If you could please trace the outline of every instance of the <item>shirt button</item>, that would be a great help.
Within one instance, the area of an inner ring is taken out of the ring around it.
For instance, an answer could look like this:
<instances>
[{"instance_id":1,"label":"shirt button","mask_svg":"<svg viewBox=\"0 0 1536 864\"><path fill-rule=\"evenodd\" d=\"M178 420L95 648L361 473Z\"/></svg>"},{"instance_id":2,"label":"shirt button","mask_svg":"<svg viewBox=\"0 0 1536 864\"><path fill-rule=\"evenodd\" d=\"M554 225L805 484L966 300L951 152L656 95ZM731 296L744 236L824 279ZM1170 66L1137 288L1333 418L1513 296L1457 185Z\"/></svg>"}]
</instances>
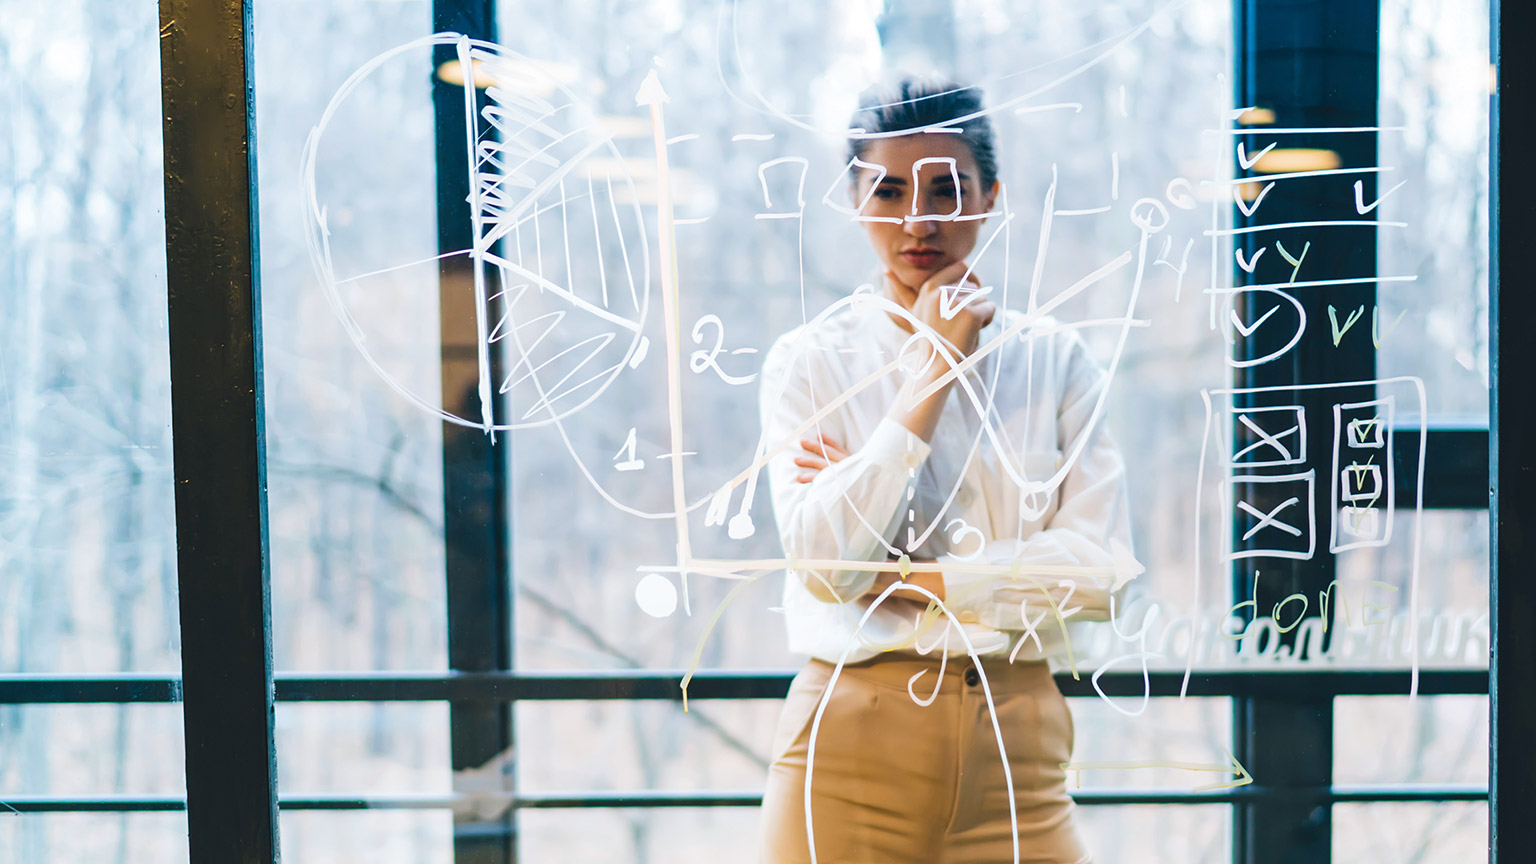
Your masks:
<instances>
[{"instance_id":1,"label":"shirt button","mask_svg":"<svg viewBox=\"0 0 1536 864\"><path fill-rule=\"evenodd\" d=\"M975 667L968 667L964 674L964 680L967 685L974 687L979 683L980 677L978 672Z\"/></svg>"}]
</instances>

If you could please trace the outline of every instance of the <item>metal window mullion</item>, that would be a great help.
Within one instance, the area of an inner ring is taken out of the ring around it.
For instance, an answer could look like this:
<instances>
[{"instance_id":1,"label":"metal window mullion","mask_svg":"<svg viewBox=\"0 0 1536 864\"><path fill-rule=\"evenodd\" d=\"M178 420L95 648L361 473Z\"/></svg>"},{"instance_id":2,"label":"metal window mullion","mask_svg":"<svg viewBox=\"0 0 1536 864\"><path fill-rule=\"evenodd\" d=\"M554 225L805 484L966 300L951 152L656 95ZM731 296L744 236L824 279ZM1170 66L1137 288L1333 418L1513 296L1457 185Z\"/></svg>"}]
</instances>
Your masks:
<instances>
[{"instance_id":1,"label":"metal window mullion","mask_svg":"<svg viewBox=\"0 0 1536 864\"><path fill-rule=\"evenodd\" d=\"M1536 714L1536 583L1530 578L1536 559L1531 533L1536 522L1536 430L1530 399L1536 360L1536 343L1526 331L1536 314L1536 298L1523 276L1528 264L1528 238L1536 234L1536 210L1530 202L1536 191L1536 164L1525 152L1530 138L1532 91L1536 84L1536 55L1526 47L1536 22L1536 8L1527 2L1491 3L1491 56L1496 74L1490 109L1490 399L1490 713L1489 842L1491 863L1528 861L1536 837L1536 740L1529 734L1531 717ZM1512 290L1502 291L1504 276L1510 277Z\"/></svg>"},{"instance_id":2,"label":"metal window mullion","mask_svg":"<svg viewBox=\"0 0 1536 864\"><path fill-rule=\"evenodd\" d=\"M454 672L497 673L513 669L510 485L510 434L443 423L444 533L449 668ZM466 131L473 126L478 141L496 133L482 117L468 118L464 87L434 74L446 63L460 62L457 46L450 44L434 48L432 76L439 254L439 273L442 394L446 409L463 418L483 417L478 385L483 372L491 377L491 400L501 400L496 388L505 375L504 343L491 344L488 358L482 359L474 286L476 260L460 251L477 247L470 182L471 158ZM507 790L515 792L513 702L454 703L450 707L450 763L457 777L494 770ZM486 821L468 810L455 814L454 857L459 864L508 864L516 860L516 812L512 808ZM497 42L495 0L433 0L433 30ZM499 419L506 413L492 406L492 416ZM460 76L443 76L474 80L465 69Z\"/></svg>"},{"instance_id":3,"label":"metal window mullion","mask_svg":"<svg viewBox=\"0 0 1536 864\"><path fill-rule=\"evenodd\" d=\"M271 864L279 857L275 756L273 749L273 686L263 417L250 1L208 3L189 0L162 0L160 5L166 247L177 558L189 848L192 863Z\"/></svg>"}]
</instances>

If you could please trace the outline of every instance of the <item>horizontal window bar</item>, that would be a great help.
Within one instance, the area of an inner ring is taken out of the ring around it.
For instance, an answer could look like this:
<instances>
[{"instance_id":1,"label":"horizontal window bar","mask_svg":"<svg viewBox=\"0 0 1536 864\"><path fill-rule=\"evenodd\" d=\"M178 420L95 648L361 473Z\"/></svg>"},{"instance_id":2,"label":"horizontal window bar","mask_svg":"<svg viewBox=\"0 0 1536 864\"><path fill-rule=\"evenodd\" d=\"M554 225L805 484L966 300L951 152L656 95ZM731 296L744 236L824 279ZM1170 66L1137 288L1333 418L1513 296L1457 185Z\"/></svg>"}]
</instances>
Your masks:
<instances>
[{"instance_id":1,"label":"horizontal window bar","mask_svg":"<svg viewBox=\"0 0 1536 864\"><path fill-rule=\"evenodd\" d=\"M1428 429L1423 485L1424 507L1431 509L1487 509L1489 505L1488 471L1489 467L1489 434L1487 428L1468 427L1464 428L1443 427ZM1417 461L1419 454L1419 436L1417 427L1394 427L1393 432L1396 496L1399 507L1411 507L1418 493Z\"/></svg>"},{"instance_id":2,"label":"horizontal window bar","mask_svg":"<svg viewBox=\"0 0 1536 864\"><path fill-rule=\"evenodd\" d=\"M761 805L761 792L752 791L593 791L466 795L462 794L334 795L282 796L279 807L288 810L410 810L467 808L498 804L517 809L649 809L664 808L753 807ZM1207 805L1282 799L1302 799L1326 803L1378 803L1486 801L1488 787L1466 784L1392 784L1288 788L1251 785L1222 790L1198 792L1162 788L1073 790L1073 799L1080 805ZM17 813L110 812L160 812L185 810L185 799L173 796L66 796L14 795L0 800L0 808Z\"/></svg>"},{"instance_id":3,"label":"horizontal window bar","mask_svg":"<svg viewBox=\"0 0 1536 864\"><path fill-rule=\"evenodd\" d=\"M681 700L681 669L589 672L378 673L280 674L275 681L278 701L343 702L434 701L497 703L528 701ZM1409 691L1410 673L1406 670L1355 670L1283 669L1256 667L1261 672L1242 669L1196 672L1189 677L1186 695L1285 698L1322 693L1334 695L1403 695ZM10 676L0 676L0 704L174 702L179 696L179 680L171 676ZM1109 696L1179 696L1184 684L1184 673L1175 671L1113 671L1101 675L1096 687L1087 673L1075 680L1068 672L1054 676L1062 692L1069 697L1088 697L1100 691ZM771 699L784 697L794 672L707 670L694 674L688 692L690 699ZM1481 669L1421 669L1418 688L1421 695L1487 694L1488 674Z\"/></svg>"}]
</instances>

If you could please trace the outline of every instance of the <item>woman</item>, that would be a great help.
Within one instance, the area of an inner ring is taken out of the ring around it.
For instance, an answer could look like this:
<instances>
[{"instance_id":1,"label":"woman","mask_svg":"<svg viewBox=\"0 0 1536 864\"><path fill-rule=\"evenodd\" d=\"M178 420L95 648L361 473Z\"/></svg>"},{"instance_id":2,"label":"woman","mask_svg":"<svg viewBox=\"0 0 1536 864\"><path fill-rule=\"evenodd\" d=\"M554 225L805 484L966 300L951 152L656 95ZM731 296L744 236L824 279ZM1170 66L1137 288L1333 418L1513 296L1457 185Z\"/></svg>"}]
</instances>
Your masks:
<instances>
[{"instance_id":1,"label":"woman","mask_svg":"<svg viewBox=\"0 0 1536 864\"><path fill-rule=\"evenodd\" d=\"M865 94L853 121L851 200L884 272L874 293L857 293L778 340L765 358L761 407L766 442L801 434L800 447L777 454L768 467L775 512L787 557L817 564L790 569L784 604L792 650L813 658L794 681L777 730L763 811L762 864L793 862L1086 862L1090 857L1076 830L1062 766L1072 751L1072 718L1045 661L1067 649L1066 623L1108 618L1110 595L1137 569L1130 555L1123 464L1100 419L1105 378L1072 328L997 307L998 295L968 265L1000 193L992 133L977 89L909 79Z\"/></svg>"}]
</instances>

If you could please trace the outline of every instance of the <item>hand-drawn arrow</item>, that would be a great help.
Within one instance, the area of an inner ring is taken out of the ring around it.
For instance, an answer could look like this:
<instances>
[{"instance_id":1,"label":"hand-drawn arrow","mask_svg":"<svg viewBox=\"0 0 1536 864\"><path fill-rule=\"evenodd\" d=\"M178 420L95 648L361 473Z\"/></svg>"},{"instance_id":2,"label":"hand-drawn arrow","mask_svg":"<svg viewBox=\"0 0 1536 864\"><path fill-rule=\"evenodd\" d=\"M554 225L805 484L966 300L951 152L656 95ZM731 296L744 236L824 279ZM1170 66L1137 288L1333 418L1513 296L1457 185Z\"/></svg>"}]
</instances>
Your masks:
<instances>
[{"instance_id":1,"label":"hand-drawn arrow","mask_svg":"<svg viewBox=\"0 0 1536 864\"><path fill-rule=\"evenodd\" d=\"M653 68L642 82L636 94L636 106L648 106L652 122L658 171L658 232L665 329L668 359L668 402L670 422L670 450L678 558L685 613L691 614L687 582L691 552L688 533L688 519L683 477L682 409L679 319L677 289L677 261L675 247L675 228L663 106L669 100Z\"/></svg>"},{"instance_id":2,"label":"hand-drawn arrow","mask_svg":"<svg viewBox=\"0 0 1536 864\"><path fill-rule=\"evenodd\" d=\"M1177 761L1163 761L1159 760L1118 762L1069 762L1060 764L1065 771L1078 771L1079 788L1082 770L1124 770L1161 768L1230 774L1235 775L1231 782L1194 787L1192 791L1197 792L1239 787L1253 783L1253 777L1230 752L1223 748L1228 761L1224 764L1213 764Z\"/></svg>"}]
</instances>

